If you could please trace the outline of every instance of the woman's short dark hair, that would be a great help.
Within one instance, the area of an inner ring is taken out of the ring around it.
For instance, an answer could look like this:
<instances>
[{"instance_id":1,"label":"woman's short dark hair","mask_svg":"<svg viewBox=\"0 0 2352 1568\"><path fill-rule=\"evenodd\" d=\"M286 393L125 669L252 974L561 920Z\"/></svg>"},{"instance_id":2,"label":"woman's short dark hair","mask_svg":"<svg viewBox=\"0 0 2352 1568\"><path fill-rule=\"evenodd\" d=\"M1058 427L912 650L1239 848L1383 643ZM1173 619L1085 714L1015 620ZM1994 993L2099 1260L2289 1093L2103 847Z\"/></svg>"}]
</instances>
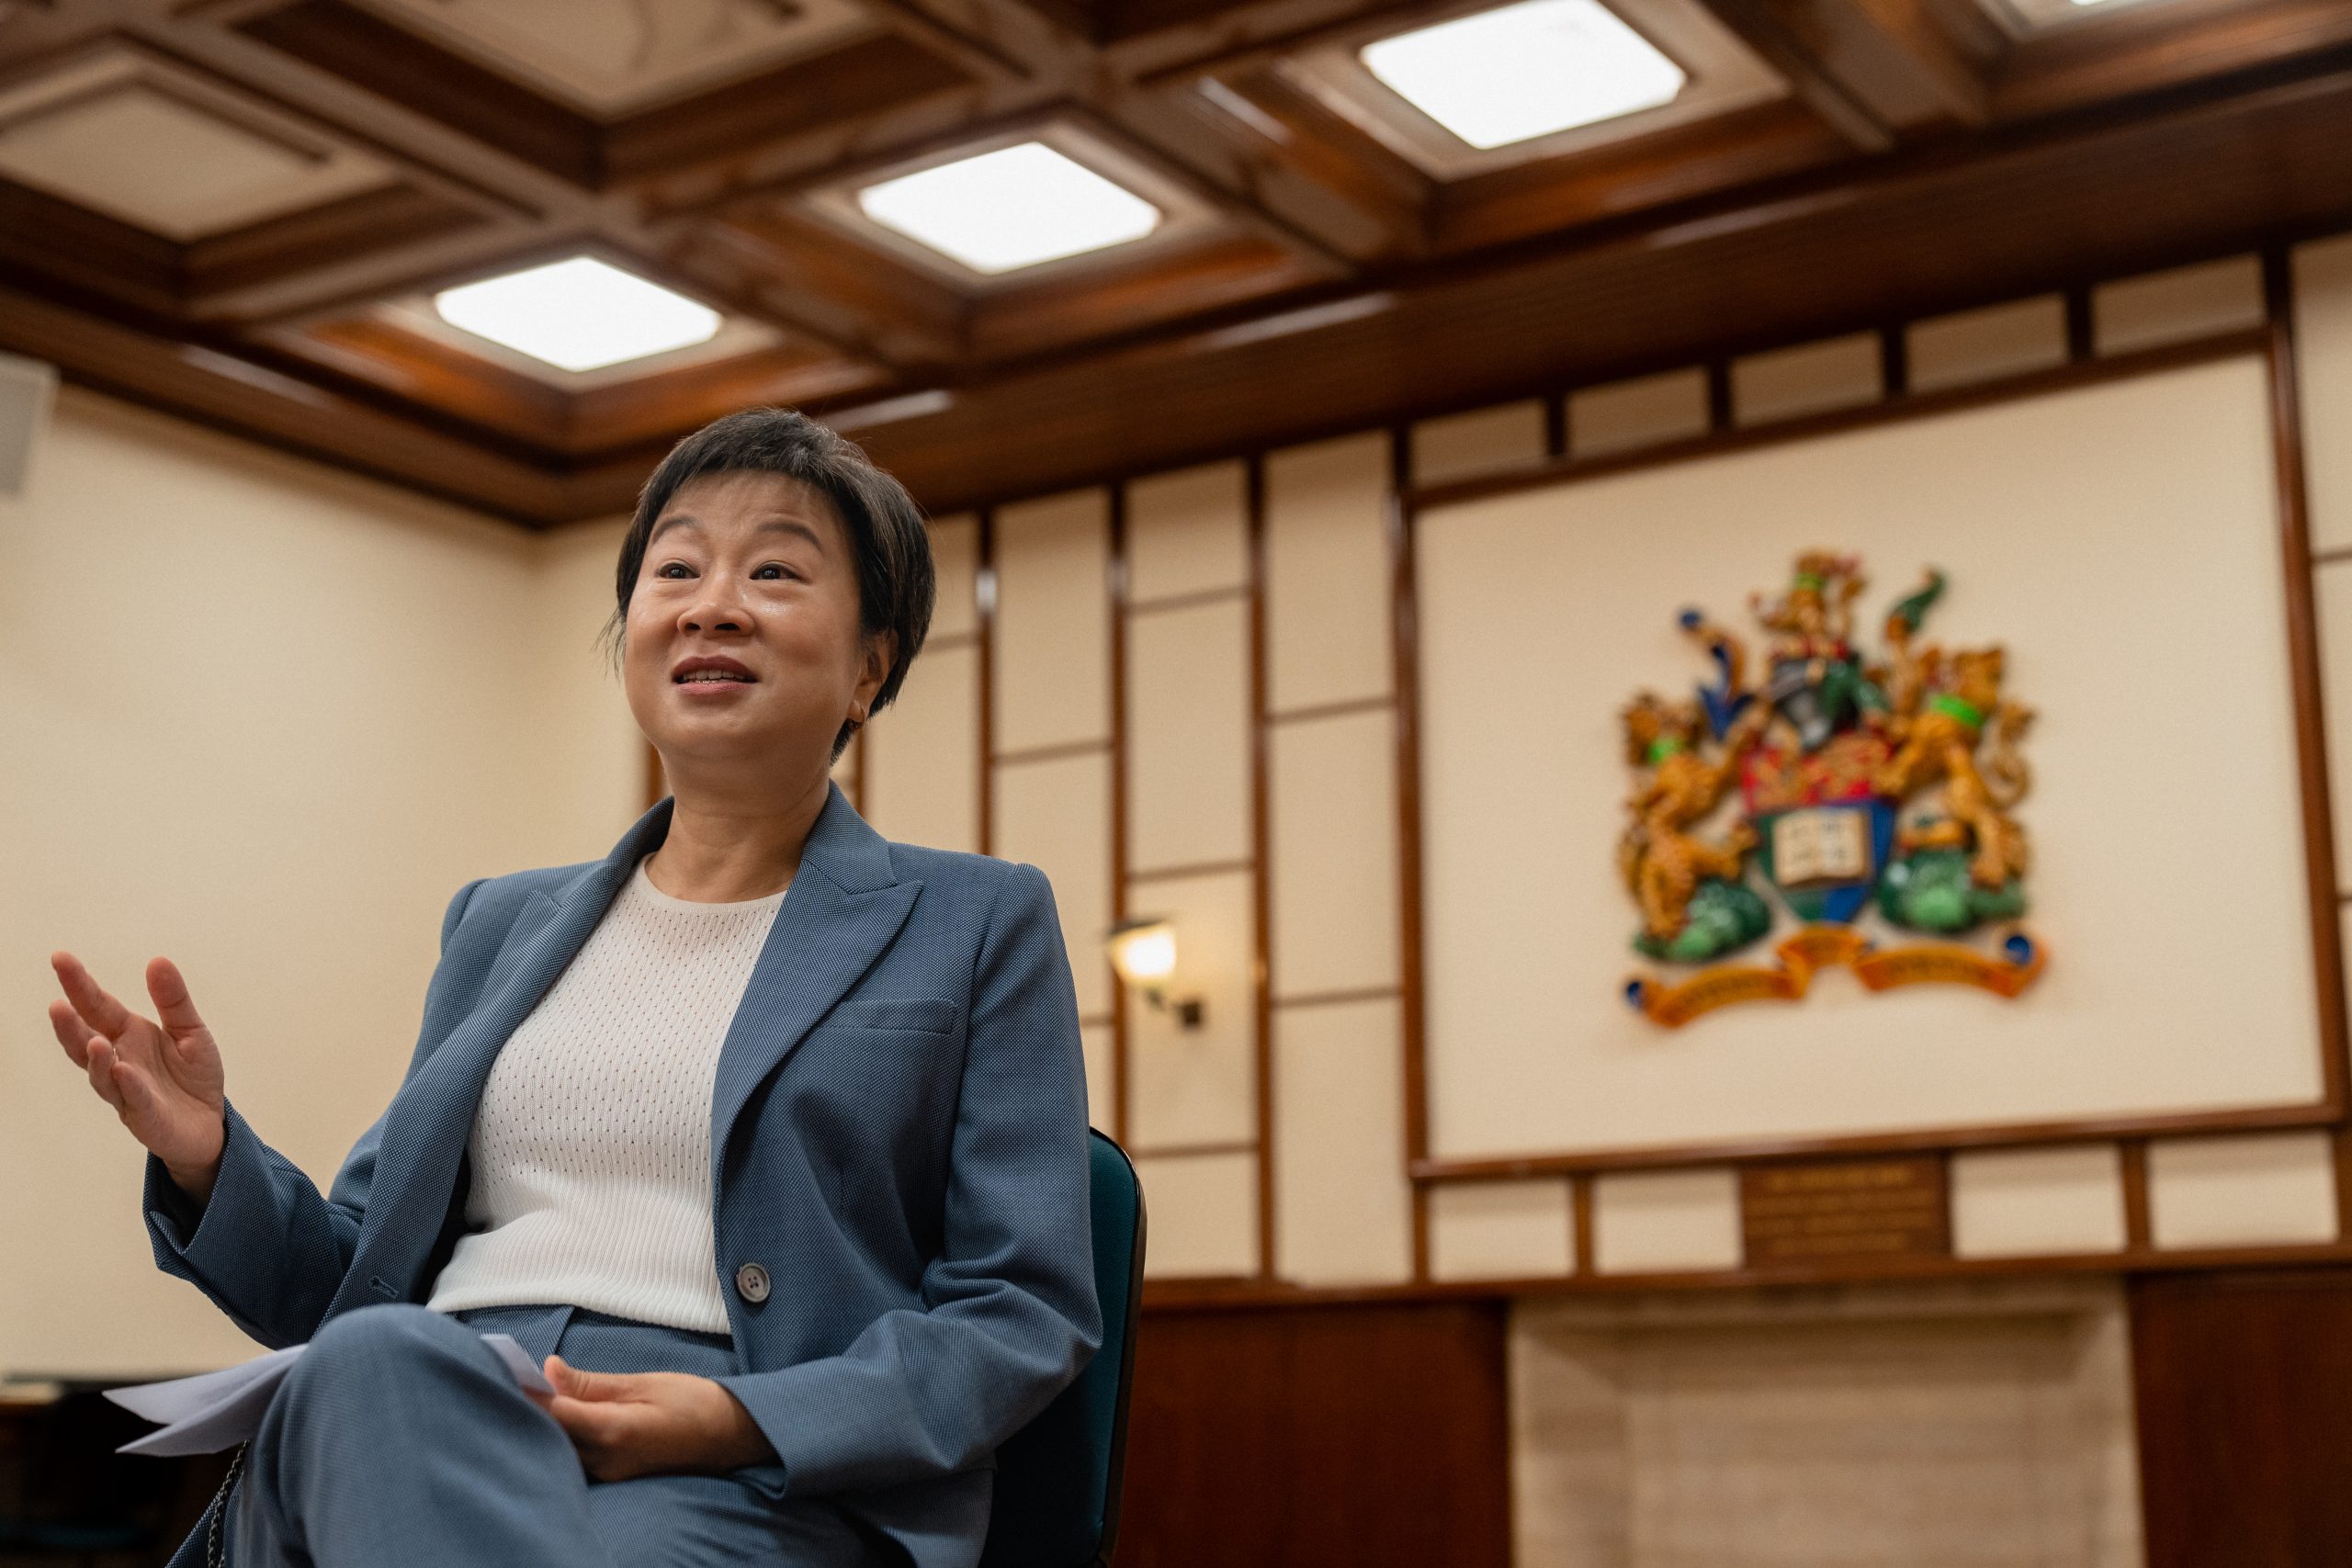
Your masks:
<instances>
[{"instance_id":1,"label":"woman's short dark hair","mask_svg":"<svg viewBox=\"0 0 2352 1568\"><path fill-rule=\"evenodd\" d=\"M862 635L896 632L893 663L868 712L876 712L892 703L926 637L935 597L935 571L922 513L902 485L874 465L860 447L833 431L793 410L765 406L722 416L678 443L647 479L621 547L616 571L616 608L606 633L616 652L621 648L628 611L654 524L679 490L694 479L742 471L775 473L799 480L828 498L845 527L854 559ZM846 719L834 738L831 755L837 761L860 723Z\"/></svg>"}]
</instances>

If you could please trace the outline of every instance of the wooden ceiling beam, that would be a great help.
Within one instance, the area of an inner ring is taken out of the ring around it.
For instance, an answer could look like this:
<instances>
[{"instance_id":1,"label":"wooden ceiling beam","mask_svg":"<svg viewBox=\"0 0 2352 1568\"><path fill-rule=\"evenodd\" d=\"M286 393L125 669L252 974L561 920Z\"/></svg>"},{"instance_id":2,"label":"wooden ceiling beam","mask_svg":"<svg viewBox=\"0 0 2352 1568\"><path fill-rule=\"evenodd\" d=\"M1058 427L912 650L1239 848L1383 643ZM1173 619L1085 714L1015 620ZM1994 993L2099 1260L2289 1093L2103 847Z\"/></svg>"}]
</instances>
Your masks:
<instances>
[{"instance_id":1,"label":"wooden ceiling beam","mask_svg":"<svg viewBox=\"0 0 2352 1568\"><path fill-rule=\"evenodd\" d=\"M1820 51L1803 0L1700 0L1745 45L1787 82L1797 97L1859 152L1886 153L1896 145L1895 128L1873 107L1866 95L1839 74Z\"/></svg>"}]
</instances>

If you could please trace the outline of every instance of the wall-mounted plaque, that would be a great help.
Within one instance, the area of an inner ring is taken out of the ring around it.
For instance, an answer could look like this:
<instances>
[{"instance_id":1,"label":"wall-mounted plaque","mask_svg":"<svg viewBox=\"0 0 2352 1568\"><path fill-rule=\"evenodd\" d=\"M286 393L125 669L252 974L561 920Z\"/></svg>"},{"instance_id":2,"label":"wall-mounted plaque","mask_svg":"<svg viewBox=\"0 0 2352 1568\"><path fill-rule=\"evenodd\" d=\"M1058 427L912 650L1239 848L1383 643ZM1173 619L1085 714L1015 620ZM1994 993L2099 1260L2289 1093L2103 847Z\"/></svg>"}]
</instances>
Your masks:
<instances>
[{"instance_id":1,"label":"wall-mounted plaque","mask_svg":"<svg viewBox=\"0 0 2352 1568\"><path fill-rule=\"evenodd\" d=\"M1945 1164L1940 1157L1929 1156L1769 1165L1742 1169L1740 1186L1744 1257L1750 1269L1838 1260L1950 1256L1950 1234Z\"/></svg>"}]
</instances>

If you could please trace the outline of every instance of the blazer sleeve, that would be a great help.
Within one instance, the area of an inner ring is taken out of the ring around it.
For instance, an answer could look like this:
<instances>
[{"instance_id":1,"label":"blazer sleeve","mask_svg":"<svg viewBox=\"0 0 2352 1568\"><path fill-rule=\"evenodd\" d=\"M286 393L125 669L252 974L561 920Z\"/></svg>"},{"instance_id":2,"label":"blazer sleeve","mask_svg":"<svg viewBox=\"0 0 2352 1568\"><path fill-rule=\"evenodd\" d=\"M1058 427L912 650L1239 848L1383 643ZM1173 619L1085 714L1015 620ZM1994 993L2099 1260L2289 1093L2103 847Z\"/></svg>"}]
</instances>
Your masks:
<instances>
[{"instance_id":1,"label":"blazer sleeve","mask_svg":"<svg viewBox=\"0 0 2352 1568\"><path fill-rule=\"evenodd\" d=\"M197 1286L250 1337L272 1348L306 1342L316 1332L354 1255L372 1181L383 1122L380 1116L350 1151L324 1198L308 1175L260 1139L232 1104L225 1106L225 1136L218 1177L209 1201L199 1210L152 1153L147 1158L143 1199L144 1215L157 1267ZM441 939L443 953L477 886L479 879L458 890L444 917ZM421 1050L408 1069L412 1074L424 1055Z\"/></svg>"},{"instance_id":2,"label":"blazer sleeve","mask_svg":"<svg viewBox=\"0 0 2352 1568\"><path fill-rule=\"evenodd\" d=\"M839 1355L718 1379L743 1404L782 1459L787 1495L884 1487L977 1467L1073 1380L1102 1338L1092 1273L1084 1070L1074 989L1049 883L1035 866L1017 863L1000 883L980 944L957 1111L951 1136L942 1247L922 1279L925 1308L893 1310L875 1320Z\"/></svg>"}]
</instances>

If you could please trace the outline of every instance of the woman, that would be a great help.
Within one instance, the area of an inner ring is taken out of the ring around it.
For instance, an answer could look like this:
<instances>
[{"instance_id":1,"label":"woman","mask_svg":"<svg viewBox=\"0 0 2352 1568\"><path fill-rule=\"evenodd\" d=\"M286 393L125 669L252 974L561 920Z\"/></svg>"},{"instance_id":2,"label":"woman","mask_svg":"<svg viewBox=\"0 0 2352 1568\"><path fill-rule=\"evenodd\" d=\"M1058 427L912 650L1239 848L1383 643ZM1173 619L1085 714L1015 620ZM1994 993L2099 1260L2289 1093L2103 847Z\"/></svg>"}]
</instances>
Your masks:
<instances>
[{"instance_id":1,"label":"woman","mask_svg":"<svg viewBox=\"0 0 2352 1568\"><path fill-rule=\"evenodd\" d=\"M536 1565L974 1563L988 1524L991 1451L1072 1380L1101 1338L1090 1265L1083 1077L1074 992L1048 884L1035 867L887 842L860 819L828 776L848 738L898 692L928 626L934 577L919 511L854 446L794 412L761 409L724 418L679 444L649 480L620 552L615 626L630 706L673 787L601 862L476 881L452 899L408 1077L325 1195L256 1137L224 1095L222 1058L174 965L157 958L145 974L156 1021L131 1012L64 953L51 1021L67 1054L149 1152L145 1212L159 1266L193 1282L264 1345L310 1342L244 1453L234 1485L175 1561L196 1563L210 1544L236 1564ZM480 1337L498 1330L541 1357L555 1396L526 1396Z\"/></svg>"}]
</instances>

